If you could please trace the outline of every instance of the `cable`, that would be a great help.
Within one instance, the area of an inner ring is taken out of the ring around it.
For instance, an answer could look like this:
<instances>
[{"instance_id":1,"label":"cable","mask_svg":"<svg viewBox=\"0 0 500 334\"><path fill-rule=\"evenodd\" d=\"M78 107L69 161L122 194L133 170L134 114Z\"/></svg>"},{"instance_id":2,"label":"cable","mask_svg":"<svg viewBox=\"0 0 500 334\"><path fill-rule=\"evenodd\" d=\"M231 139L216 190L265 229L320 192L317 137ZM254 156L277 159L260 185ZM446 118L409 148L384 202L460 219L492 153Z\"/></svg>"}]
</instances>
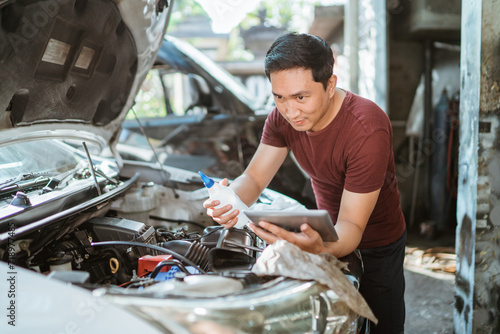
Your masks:
<instances>
[{"instance_id":1,"label":"cable","mask_svg":"<svg viewBox=\"0 0 500 334\"><path fill-rule=\"evenodd\" d=\"M105 241L103 242L92 242L90 245L93 247L97 246L118 245L135 246L139 247L150 248L173 256L198 269L199 273L206 274L206 272L193 262L185 257L175 252L165 248L159 246L146 244L146 243L131 242L123 241Z\"/></svg>"},{"instance_id":2,"label":"cable","mask_svg":"<svg viewBox=\"0 0 500 334\"><path fill-rule=\"evenodd\" d=\"M177 266L182 272L186 274L190 274L190 273L179 260L173 259L171 260L166 260L159 263L154 269L151 273L150 277L154 279L155 279L158 274L164 267L169 265L172 266Z\"/></svg>"},{"instance_id":3,"label":"cable","mask_svg":"<svg viewBox=\"0 0 500 334\"><path fill-rule=\"evenodd\" d=\"M143 136L145 137L148 144L152 152L159 167L159 170L165 184L168 180L168 177L166 173L165 169L158 156L156 151L150 141L149 137L146 133L133 107L132 106L130 110L131 110L138 124L140 130ZM178 198L179 197L176 192L172 187L172 189L176 198Z\"/></svg>"}]
</instances>

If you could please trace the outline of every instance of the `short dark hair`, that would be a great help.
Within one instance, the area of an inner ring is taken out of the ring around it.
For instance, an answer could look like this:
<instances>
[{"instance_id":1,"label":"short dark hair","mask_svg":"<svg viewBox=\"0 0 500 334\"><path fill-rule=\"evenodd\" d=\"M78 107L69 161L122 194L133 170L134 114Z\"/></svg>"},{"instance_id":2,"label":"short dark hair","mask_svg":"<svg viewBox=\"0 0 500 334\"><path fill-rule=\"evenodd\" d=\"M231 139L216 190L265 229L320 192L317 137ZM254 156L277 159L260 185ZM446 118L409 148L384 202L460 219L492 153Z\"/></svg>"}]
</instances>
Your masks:
<instances>
[{"instance_id":1,"label":"short dark hair","mask_svg":"<svg viewBox=\"0 0 500 334\"><path fill-rule=\"evenodd\" d=\"M322 39L316 36L308 34L288 33L277 38L267 52L265 62L265 71L266 75L270 80L270 74L274 72L296 68L300 68L311 69L314 81L322 83L326 90L329 80L333 73L334 60L333 53L329 45Z\"/></svg>"}]
</instances>

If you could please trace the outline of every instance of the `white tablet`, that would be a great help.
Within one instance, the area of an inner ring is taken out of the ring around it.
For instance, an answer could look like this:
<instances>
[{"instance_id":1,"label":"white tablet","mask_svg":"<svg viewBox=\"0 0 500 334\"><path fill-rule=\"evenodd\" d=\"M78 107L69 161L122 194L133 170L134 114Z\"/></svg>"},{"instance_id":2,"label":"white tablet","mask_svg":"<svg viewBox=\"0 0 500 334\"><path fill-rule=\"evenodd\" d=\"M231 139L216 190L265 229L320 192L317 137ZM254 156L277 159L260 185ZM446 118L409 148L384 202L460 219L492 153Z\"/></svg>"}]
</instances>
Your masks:
<instances>
[{"instance_id":1,"label":"white tablet","mask_svg":"<svg viewBox=\"0 0 500 334\"><path fill-rule=\"evenodd\" d=\"M307 223L322 236L323 241L336 241L339 239L330 216L326 210L312 210L290 211L268 210L245 210L244 212L247 217L255 223L262 220L269 222L290 231L300 232L300 224Z\"/></svg>"}]
</instances>

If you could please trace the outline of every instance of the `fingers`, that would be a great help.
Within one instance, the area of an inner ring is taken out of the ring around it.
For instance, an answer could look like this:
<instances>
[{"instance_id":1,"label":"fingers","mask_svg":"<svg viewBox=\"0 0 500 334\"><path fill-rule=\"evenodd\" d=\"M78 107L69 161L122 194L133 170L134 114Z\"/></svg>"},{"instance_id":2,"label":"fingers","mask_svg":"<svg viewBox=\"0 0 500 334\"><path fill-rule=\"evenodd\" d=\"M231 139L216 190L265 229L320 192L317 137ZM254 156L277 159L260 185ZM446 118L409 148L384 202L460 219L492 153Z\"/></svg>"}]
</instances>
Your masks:
<instances>
[{"instance_id":1,"label":"fingers","mask_svg":"<svg viewBox=\"0 0 500 334\"><path fill-rule=\"evenodd\" d=\"M228 229L234 227L238 220L237 215L240 213L239 210L230 211L234 208L230 205L224 205L226 206L215 208L222 203L218 200L212 200L209 198L203 202L203 208L207 209L207 213L214 221ZM225 178L219 182L221 185L226 186L230 183L227 178Z\"/></svg>"},{"instance_id":2,"label":"fingers","mask_svg":"<svg viewBox=\"0 0 500 334\"><path fill-rule=\"evenodd\" d=\"M231 211L233 209L232 205L228 205L218 208L214 208L211 203L207 209L207 213L214 221L228 229L233 227L237 223L238 219L237 217L240 212L238 209ZM218 201L212 201L215 202L220 202Z\"/></svg>"},{"instance_id":3,"label":"fingers","mask_svg":"<svg viewBox=\"0 0 500 334\"><path fill-rule=\"evenodd\" d=\"M263 221L259 221L257 225L252 223L248 224L252 231L269 244L271 244L280 239L285 240L297 246L303 250L312 253L317 254L325 251L321 237L317 231L316 231L307 224L302 224L300 228L302 233L299 233L288 231L268 222Z\"/></svg>"},{"instance_id":4,"label":"fingers","mask_svg":"<svg viewBox=\"0 0 500 334\"><path fill-rule=\"evenodd\" d=\"M258 221L258 226L268 231L272 234L282 239L289 240L293 237L296 233L288 231L278 226L268 222L264 221Z\"/></svg>"},{"instance_id":5,"label":"fingers","mask_svg":"<svg viewBox=\"0 0 500 334\"><path fill-rule=\"evenodd\" d=\"M306 235L312 239L317 238L315 237L319 236L319 233L308 225L309 224L305 223L300 226L301 232L302 232Z\"/></svg>"},{"instance_id":6,"label":"fingers","mask_svg":"<svg viewBox=\"0 0 500 334\"><path fill-rule=\"evenodd\" d=\"M239 211L236 210L229 215L225 215L227 213L232 209L232 206L229 204L222 207L216 208L216 206L220 205L220 201L219 200L215 200L213 201L209 199L208 199L203 203L203 207L207 209L207 214L213 218L219 218L224 215L228 219L223 219L223 222L226 222L239 214Z\"/></svg>"},{"instance_id":7,"label":"fingers","mask_svg":"<svg viewBox=\"0 0 500 334\"><path fill-rule=\"evenodd\" d=\"M219 208L211 208L207 209L207 213L213 218L223 218L221 217L228 218L224 220L226 221L235 217L239 214L239 210L234 210L230 212L232 210L232 206L229 204Z\"/></svg>"},{"instance_id":8,"label":"fingers","mask_svg":"<svg viewBox=\"0 0 500 334\"><path fill-rule=\"evenodd\" d=\"M226 222L222 221L223 222L218 222L220 225L227 229L229 229L235 226L238 221L238 217L234 217L236 218L231 219Z\"/></svg>"},{"instance_id":9,"label":"fingers","mask_svg":"<svg viewBox=\"0 0 500 334\"><path fill-rule=\"evenodd\" d=\"M325 247L320 234L315 230L307 224L302 224L300 227L303 236L296 245L303 250L311 253L316 254L322 253L327 251Z\"/></svg>"},{"instance_id":10,"label":"fingers","mask_svg":"<svg viewBox=\"0 0 500 334\"><path fill-rule=\"evenodd\" d=\"M208 209L211 208L216 207L214 206L220 205L220 201L218 200L214 200L213 202L210 198L203 202L203 207Z\"/></svg>"},{"instance_id":11,"label":"fingers","mask_svg":"<svg viewBox=\"0 0 500 334\"><path fill-rule=\"evenodd\" d=\"M272 245L275 241L279 239L277 236L267 231L260 227L260 223L259 221L259 226L253 223L249 223L247 226L258 236L267 243Z\"/></svg>"},{"instance_id":12,"label":"fingers","mask_svg":"<svg viewBox=\"0 0 500 334\"><path fill-rule=\"evenodd\" d=\"M214 221L228 229L233 227L238 222L238 218L237 215L239 214L239 210L235 210L225 215L215 215L217 214L211 215L209 212L209 216L211 216Z\"/></svg>"}]
</instances>

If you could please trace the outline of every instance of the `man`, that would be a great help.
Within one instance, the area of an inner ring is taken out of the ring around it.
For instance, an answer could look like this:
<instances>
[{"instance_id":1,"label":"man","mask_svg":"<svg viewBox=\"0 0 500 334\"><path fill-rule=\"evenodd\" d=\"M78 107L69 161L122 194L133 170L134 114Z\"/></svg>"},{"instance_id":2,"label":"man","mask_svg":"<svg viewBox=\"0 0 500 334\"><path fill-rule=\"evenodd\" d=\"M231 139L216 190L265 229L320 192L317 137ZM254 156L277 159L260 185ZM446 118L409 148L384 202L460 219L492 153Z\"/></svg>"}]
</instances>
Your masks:
<instances>
[{"instance_id":1,"label":"man","mask_svg":"<svg viewBox=\"0 0 500 334\"><path fill-rule=\"evenodd\" d=\"M259 147L246 170L230 186L248 206L254 203L273 177L291 149L300 165L310 176L318 207L329 211L340 239L335 242L323 242L320 235L307 224L301 225L301 233L293 233L264 221L248 225L257 235L270 244L279 239L284 239L311 253L330 253L340 258L359 248L362 255L365 271L361 281L360 291L379 321L378 326L371 325L372 333L403 333L405 316L403 262L406 237L406 226L400 206L392 147L392 131L389 119L383 111L372 102L335 86L337 78L333 71L334 59L330 47L321 39L312 35L291 33L278 38L269 49L265 61L266 74L271 83L276 106L267 118ZM214 209L221 202L209 199L204 204L208 214L217 222L227 228L233 227L237 221L238 210L231 211L231 205ZM225 178L223 185L229 184Z\"/></svg>"}]
</instances>

